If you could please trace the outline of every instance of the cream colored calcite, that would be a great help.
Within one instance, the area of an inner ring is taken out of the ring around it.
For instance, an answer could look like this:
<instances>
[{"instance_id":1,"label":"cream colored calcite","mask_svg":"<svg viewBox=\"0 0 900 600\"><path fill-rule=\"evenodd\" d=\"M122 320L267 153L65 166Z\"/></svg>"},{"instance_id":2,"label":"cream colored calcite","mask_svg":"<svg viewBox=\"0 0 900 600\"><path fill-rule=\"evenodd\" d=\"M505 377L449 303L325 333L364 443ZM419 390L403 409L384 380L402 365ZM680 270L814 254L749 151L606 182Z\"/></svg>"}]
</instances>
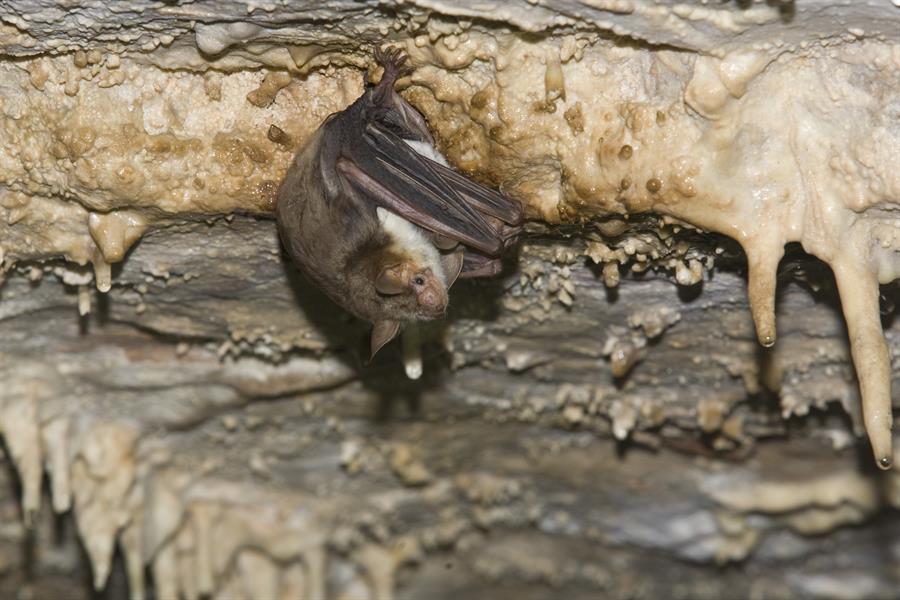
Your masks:
<instances>
[{"instance_id":1,"label":"cream colored calcite","mask_svg":"<svg viewBox=\"0 0 900 600\"><path fill-rule=\"evenodd\" d=\"M719 366L720 355L753 365L754 343L738 274L724 270L705 283L704 295L671 311L676 288L661 277L623 281L619 303L608 303L586 260L567 262L578 250L564 245L524 244L521 262L549 274L568 266L578 299L570 308L554 299L545 323L504 309L495 321L469 317L452 324L447 335L468 365L422 401L428 417L373 422L379 393L360 397L367 385L348 381L360 373L326 345L319 361L288 353L276 364L242 354L216 359L215 344L203 343L191 322L166 319L187 310L196 322L249 304L261 311L256 323L273 320L291 336L310 329L328 309L327 300L305 306L303 315L268 317L273 307L293 306L294 292L267 249L277 247L273 223L238 217L209 227L202 223L152 232L127 260L109 297L112 323L104 327L92 316L88 335L79 335L74 316L75 293L66 296L56 276L46 277L30 290L30 272L19 268L4 290L1 399L11 383L32 401L39 419L51 489L74 489L66 456L76 456L91 500L103 505L113 525L126 510L130 518L117 536L135 589L139 589L144 565L151 565L167 594L180 589L187 598L200 586L201 545L196 532L209 517L212 545L231 548L231 519L214 510L196 520L188 500L222 500L229 511L263 512L271 504L287 508L272 519L293 536L326 534L330 577L325 598L364 598L395 584L407 596L418 597L447 560L483 563L471 548L480 536L493 541L512 530L566 547L621 533L650 537L680 556L695 552L697 561L744 555L768 537L756 514L738 514L741 534L715 529L710 504L698 489L710 477L697 471L754 474L757 465L795 464L803 454L781 442L762 442L739 373ZM305 560L278 561L277 534L266 530L248 547L231 554L227 568L210 567L215 596L240 598L245 589L278 590L285 599L304 587ZM706 430L717 448L727 450L716 430L759 451L750 460L731 463L685 455L630 451L621 459L612 450L611 435L643 443L673 443L671 426L684 427L684 438ZM619 391L613 384L600 353L602 333L611 323L627 323L656 342ZM832 448L800 433L815 460L779 480L808 482L841 469L856 472L852 450L832 455ZM821 355L785 344L788 355L780 367L787 385L795 375L819 375L832 363L847 377L847 352ZM841 348L838 318L794 286L778 314L815 315L830 348ZM411 561L395 543L409 532L426 552L417 569L369 574L378 565ZM526 567L517 578L562 577L561 550L546 549L542 568ZM144 294L148 316L136 316L124 305L150 272L160 273ZM104 525L91 542L100 572L111 525ZM362 342L365 332L346 324L332 343ZM297 512L325 505L313 521L292 521ZM340 522L363 523L363 533L331 527L334 514ZM601 565L607 561L604 544L591 550L586 560ZM612 494L634 512L625 519L606 499ZM398 348L393 362L374 366L402 377ZM671 518L665 513L672 486L682 491ZM834 526L848 522L853 508L840 508ZM100 514L97 508L76 502L73 513ZM205 264L209 271L188 281L179 274L195 270ZM767 410L767 419L784 434L777 410ZM534 541L520 545L522 556L535 555ZM197 289L211 290L216 300L206 305ZM778 344L795 342L804 321ZM838 378L831 385L853 395L852 388ZM140 331L172 332L181 342ZM739 478L725 482L726 489L744 489ZM857 513L870 529L874 511ZM821 433L818 413L807 431ZM20 420L23 438L36 428ZM255 289L229 293L249 281ZM491 288L478 291L480 298L493 298ZM134 484L124 496L120 493L130 476ZM529 290L535 305L546 298ZM813 544L830 545L833 534ZM510 561L501 551L498 568ZM852 446L852 434L837 426ZM361 552L374 542L379 552ZM359 562L371 553L371 567ZM521 371L506 374L506 363ZM63 494L53 505L66 507ZM214 249L221 260L205 258ZM261 564L257 579L248 573Z\"/></svg>"},{"instance_id":2,"label":"cream colored calcite","mask_svg":"<svg viewBox=\"0 0 900 600\"><path fill-rule=\"evenodd\" d=\"M0 65L4 87L0 169L3 173L3 189L0 193L0 237L8 260L34 260L60 256L77 264L94 264L98 289L106 292L111 284L109 263L119 262L148 225L186 214L226 214L236 211L255 213L271 211L277 185L293 150L271 142L265 135L273 123L297 140L303 140L328 114L347 104L359 93L359 73L347 72L324 77L314 73L301 84L285 73L265 75L254 71L227 75L164 71L109 54L77 53Z\"/></svg>"},{"instance_id":3,"label":"cream colored calcite","mask_svg":"<svg viewBox=\"0 0 900 600\"><path fill-rule=\"evenodd\" d=\"M722 537L718 551L719 562L742 561L762 540L760 528L749 524L754 517L765 516L773 521L764 529L786 528L803 535L819 535L839 527L858 524L875 514L884 503L895 503L897 499L882 493L881 487L895 488L896 476L885 476L879 479L864 476L855 470L844 469L824 475L798 476L726 483L728 476L710 486L707 492L722 508L717 517Z\"/></svg>"},{"instance_id":4,"label":"cream colored calcite","mask_svg":"<svg viewBox=\"0 0 900 600\"><path fill-rule=\"evenodd\" d=\"M43 468L49 470L52 505L59 512L73 507L77 525L93 567L95 587L105 586L116 546L123 550L132 598L144 598L144 568L151 564L158 598L232 597L235 585L251 597L325 597L330 542L342 514L342 508L308 496L262 491L249 493L246 485L222 480L209 473L218 466L212 463L189 469L172 465L171 451L134 423L123 419L101 419L87 415L60 416L44 421L39 411L50 404L24 399L2 404L3 434L23 483L23 503L28 521L39 508ZM370 544L359 547L348 558L359 569L355 587L374 599L391 598L394 570L420 553L414 539L392 547ZM410 470L405 461L399 469Z\"/></svg>"},{"instance_id":5,"label":"cream colored calcite","mask_svg":"<svg viewBox=\"0 0 900 600\"><path fill-rule=\"evenodd\" d=\"M863 413L877 462L886 468L891 456L890 360L879 321L878 284L891 281L900 267L898 199L900 195L900 136L887 123L900 101L900 46L888 43L835 41L789 48L736 50L721 58L611 47L587 35L539 44L469 32L470 47L449 52L445 38L433 45L415 40L406 47L418 61L446 68L472 64L466 74L454 77L423 67L416 72L409 95L432 119L448 157L462 168L483 173L526 200L533 216L553 222L576 220L599 214L655 211L736 239L746 251L750 268L749 294L760 342L767 347L775 343L775 274L786 243L796 242L831 266L840 288L863 399ZM683 265L675 274L680 284L697 281Z\"/></svg>"}]
</instances>

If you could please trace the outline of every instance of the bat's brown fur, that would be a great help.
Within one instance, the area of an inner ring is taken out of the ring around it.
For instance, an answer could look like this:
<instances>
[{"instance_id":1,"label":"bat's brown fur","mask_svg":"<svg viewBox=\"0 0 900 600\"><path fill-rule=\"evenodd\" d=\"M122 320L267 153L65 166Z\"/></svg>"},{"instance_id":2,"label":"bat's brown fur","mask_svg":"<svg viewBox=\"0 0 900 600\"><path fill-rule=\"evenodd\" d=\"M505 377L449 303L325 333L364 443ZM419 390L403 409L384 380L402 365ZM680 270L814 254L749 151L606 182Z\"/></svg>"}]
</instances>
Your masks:
<instances>
[{"instance_id":1,"label":"bat's brown fur","mask_svg":"<svg viewBox=\"0 0 900 600\"><path fill-rule=\"evenodd\" d=\"M295 157L279 189L276 213L280 237L288 253L301 270L333 300L353 314L374 323L373 353L397 333L400 323L437 318L446 308L448 287L465 266L490 264L514 239L521 221L521 208L508 199L419 154L403 140L434 144L423 117L393 90L396 79L407 72L406 57L398 49L378 50L374 57L384 68L383 79L344 111L331 115ZM378 218L376 208L383 207L406 220L431 243L437 236L443 255L423 251L395 236ZM466 254L454 248L458 242L477 251ZM391 286L376 285L391 276ZM396 278L402 276L404 285L397 285Z\"/></svg>"}]
</instances>

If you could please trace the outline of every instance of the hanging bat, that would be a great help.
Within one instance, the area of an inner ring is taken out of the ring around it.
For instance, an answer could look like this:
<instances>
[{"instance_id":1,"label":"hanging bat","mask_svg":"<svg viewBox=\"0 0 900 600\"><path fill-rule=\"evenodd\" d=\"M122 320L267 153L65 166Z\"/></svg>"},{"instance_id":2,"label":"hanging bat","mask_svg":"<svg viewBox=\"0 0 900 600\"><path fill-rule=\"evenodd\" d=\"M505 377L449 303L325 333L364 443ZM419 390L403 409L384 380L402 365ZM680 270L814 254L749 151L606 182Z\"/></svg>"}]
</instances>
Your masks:
<instances>
[{"instance_id":1,"label":"hanging bat","mask_svg":"<svg viewBox=\"0 0 900 600\"><path fill-rule=\"evenodd\" d=\"M458 277L490 276L499 272L501 252L515 243L522 221L522 207L501 193L473 181L451 168L437 150L423 116L393 89L398 78L411 72L400 49L376 49L375 58L385 71L379 83L369 89L347 109L330 115L295 157L278 191L276 215L280 239L294 263L339 306L372 323L371 356L396 336L403 325L439 318L446 313L449 288Z\"/></svg>"}]
</instances>

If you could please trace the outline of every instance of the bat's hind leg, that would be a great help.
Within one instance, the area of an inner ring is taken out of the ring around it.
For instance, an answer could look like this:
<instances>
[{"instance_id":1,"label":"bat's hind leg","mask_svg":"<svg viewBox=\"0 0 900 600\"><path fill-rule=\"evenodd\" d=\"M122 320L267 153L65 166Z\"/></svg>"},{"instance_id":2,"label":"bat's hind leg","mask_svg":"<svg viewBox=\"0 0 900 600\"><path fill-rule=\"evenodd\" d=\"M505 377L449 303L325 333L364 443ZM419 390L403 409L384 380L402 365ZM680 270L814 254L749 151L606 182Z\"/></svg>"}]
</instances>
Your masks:
<instances>
[{"instance_id":1,"label":"bat's hind leg","mask_svg":"<svg viewBox=\"0 0 900 600\"><path fill-rule=\"evenodd\" d=\"M377 99L382 100L393 91L397 79L409 74L414 70L411 66L407 65L408 56L401 48L395 47L376 47L374 51L375 61L384 68L384 73L374 92Z\"/></svg>"}]
</instances>

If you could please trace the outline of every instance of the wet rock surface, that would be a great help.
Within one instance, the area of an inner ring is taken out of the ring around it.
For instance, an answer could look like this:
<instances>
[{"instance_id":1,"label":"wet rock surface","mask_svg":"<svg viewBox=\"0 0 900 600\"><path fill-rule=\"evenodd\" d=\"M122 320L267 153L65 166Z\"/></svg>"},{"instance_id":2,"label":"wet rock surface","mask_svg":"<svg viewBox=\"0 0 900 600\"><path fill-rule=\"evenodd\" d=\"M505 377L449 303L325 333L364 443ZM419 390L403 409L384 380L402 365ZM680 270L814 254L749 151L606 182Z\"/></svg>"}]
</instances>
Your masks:
<instances>
[{"instance_id":1,"label":"wet rock surface","mask_svg":"<svg viewBox=\"0 0 900 600\"><path fill-rule=\"evenodd\" d=\"M282 260L271 220L239 218L153 230L138 243L105 296L93 291L91 315L78 318L79 292L46 264L38 281L27 264L10 273L1 295L4 401L31 415L44 455L29 459L24 426L4 431L26 489L35 489L26 466L36 460L50 466L51 503L72 510L95 566L110 560L115 532L141 521L140 544L119 540L127 559L151 562L161 597L193 589L257 597L269 590L323 590L337 597L392 591L396 597L452 597L476 590L503 597L525 594L715 597L727 592L770 597L814 597L847 586L847 578L879 594L894 588L892 512L897 501L895 477L870 467L867 448L839 406L856 407L856 389L833 285L807 256L788 269L779 306L785 331L779 351L759 349L746 305L740 259L723 252L715 275L693 288L678 287L665 273L623 274L619 288L607 289L580 236L563 239L534 233L500 280L454 286L450 319L427 330L425 378L406 382L397 348L370 366L363 365L366 330L340 314ZM612 359L603 352L608 339L646 339L641 357L624 377L613 377ZM553 277L573 282L572 303L561 302ZM816 288L796 283L802 267Z\"/></svg>"}]
</instances>

